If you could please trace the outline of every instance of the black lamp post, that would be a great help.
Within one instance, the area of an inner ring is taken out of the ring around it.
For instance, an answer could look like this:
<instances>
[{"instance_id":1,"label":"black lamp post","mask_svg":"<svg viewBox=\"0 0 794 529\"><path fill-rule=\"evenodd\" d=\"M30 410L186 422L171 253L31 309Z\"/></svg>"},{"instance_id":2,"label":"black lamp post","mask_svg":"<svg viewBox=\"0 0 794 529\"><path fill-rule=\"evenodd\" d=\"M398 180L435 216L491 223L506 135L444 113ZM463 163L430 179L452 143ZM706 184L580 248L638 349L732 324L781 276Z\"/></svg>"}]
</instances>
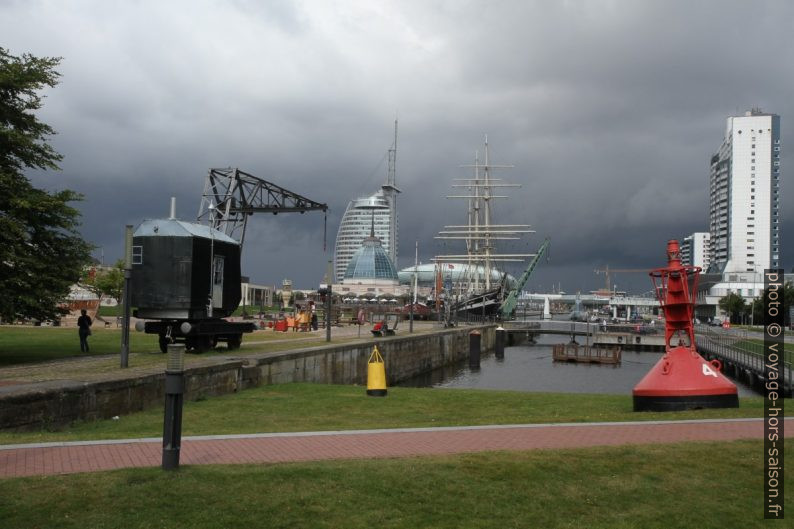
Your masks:
<instances>
[{"instance_id":1,"label":"black lamp post","mask_svg":"<svg viewBox=\"0 0 794 529\"><path fill-rule=\"evenodd\" d=\"M182 422L183 399L185 386L184 377L184 358L185 344L169 344L167 360L165 388L166 395L164 420L162 466L163 470L178 470L180 453Z\"/></svg>"}]
</instances>

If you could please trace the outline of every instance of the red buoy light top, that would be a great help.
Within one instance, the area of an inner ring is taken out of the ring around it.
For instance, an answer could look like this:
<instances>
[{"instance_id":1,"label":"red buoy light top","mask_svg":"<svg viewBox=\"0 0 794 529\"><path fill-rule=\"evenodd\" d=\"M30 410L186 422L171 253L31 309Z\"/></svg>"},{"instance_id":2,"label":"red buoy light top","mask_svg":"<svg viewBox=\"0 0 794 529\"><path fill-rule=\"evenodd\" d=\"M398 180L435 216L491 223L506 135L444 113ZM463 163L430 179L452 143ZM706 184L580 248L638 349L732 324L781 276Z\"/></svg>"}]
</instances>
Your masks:
<instances>
[{"instance_id":1,"label":"red buoy light top","mask_svg":"<svg viewBox=\"0 0 794 529\"><path fill-rule=\"evenodd\" d=\"M702 268L694 266L685 266L681 264L679 244L677 240L670 240L667 244L667 251L668 263L667 267L652 270L649 275L652 279L658 300L665 316L665 336L666 352L673 347L686 347L694 351L695 344L693 318L698 279ZM677 338L676 343L671 343L672 338Z\"/></svg>"}]
</instances>

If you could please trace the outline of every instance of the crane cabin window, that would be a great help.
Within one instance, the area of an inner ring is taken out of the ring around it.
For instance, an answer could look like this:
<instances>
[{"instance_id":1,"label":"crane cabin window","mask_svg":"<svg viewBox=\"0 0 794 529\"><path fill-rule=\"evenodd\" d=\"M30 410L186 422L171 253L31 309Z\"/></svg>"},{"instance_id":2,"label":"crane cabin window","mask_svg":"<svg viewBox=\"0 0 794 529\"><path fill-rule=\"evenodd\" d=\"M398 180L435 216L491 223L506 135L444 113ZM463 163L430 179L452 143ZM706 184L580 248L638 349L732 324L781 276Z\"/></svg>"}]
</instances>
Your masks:
<instances>
[{"instance_id":1,"label":"crane cabin window","mask_svg":"<svg viewBox=\"0 0 794 529\"><path fill-rule=\"evenodd\" d=\"M139 265L143 264L143 246L132 246L132 265Z\"/></svg>"}]
</instances>

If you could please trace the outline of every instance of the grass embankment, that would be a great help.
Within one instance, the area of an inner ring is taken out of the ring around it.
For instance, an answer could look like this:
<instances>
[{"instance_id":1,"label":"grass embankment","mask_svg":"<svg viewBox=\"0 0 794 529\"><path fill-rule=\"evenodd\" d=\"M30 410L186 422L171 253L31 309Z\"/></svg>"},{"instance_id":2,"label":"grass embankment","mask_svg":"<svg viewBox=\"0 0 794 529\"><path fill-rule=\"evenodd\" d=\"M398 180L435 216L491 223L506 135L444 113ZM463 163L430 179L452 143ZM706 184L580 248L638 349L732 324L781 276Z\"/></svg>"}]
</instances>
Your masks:
<instances>
[{"instance_id":1,"label":"grass embankment","mask_svg":"<svg viewBox=\"0 0 794 529\"><path fill-rule=\"evenodd\" d=\"M71 528L98 527L150 528L159 527L199 529L236 527L375 528L496 528L515 527L572 528L750 528L766 526L759 500L763 491L763 445L759 440L504 453L487 453L424 458L259 465L182 467L178 472L164 472L156 468L0 481L0 517L5 527ZM785 486L790 491L794 485L790 471Z\"/></svg>"},{"instance_id":2,"label":"grass embankment","mask_svg":"<svg viewBox=\"0 0 794 529\"><path fill-rule=\"evenodd\" d=\"M90 353L81 353L77 328L18 326L0 326L0 367L77 357L95 356L113 354L118 355L120 350L121 332L119 328L94 325L89 341ZM243 349L235 351L235 355L264 350L277 351L309 346L307 342L324 342L325 334L320 332L308 333L277 333L271 330L261 330L244 336ZM132 331L130 333L130 352L135 353L159 353L158 336ZM229 353L222 344L215 350L198 356L206 358L213 355ZM334 338L333 343L343 343L353 338L341 339Z\"/></svg>"},{"instance_id":3,"label":"grass embankment","mask_svg":"<svg viewBox=\"0 0 794 529\"><path fill-rule=\"evenodd\" d=\"M628 395L559 394L457 389L390 388L387 398L367 398L364 387L333 385L303 384L284 384L250 389L235 394L184 404L183 435L195 435L369 429L472 425L687 419L749 417L762 417L763 398L741 398L741 408L657 413L636 413L632 411L632 398ZM162 435L163 408L159 407L112 420L77 423L62 431L49 432L0 433L0 444L55 441L155 437Z\"/></svg>"},{"instance_id":4,"label":"grass embankment","mask_svg":"<svg viewBox=\"0 0 794 529\"><path fill-rule=\"evenodd\" d=\"M745 340L741 340L731 344L732 347L760 356L765 357L766 353L763 339L758 339L750 338ZM794 344L790 343L784 343L783 347L784 353L784 362L790 362L794 361Z\"/></svg>"}]
</instances>

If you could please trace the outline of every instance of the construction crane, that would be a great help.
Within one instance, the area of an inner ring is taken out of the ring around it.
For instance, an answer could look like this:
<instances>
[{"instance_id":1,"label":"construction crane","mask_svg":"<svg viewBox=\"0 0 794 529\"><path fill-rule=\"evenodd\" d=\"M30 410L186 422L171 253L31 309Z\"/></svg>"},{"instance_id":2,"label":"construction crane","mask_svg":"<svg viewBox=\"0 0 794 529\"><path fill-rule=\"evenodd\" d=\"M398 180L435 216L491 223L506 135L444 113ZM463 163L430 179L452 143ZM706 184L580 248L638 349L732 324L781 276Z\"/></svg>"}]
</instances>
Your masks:
<instances>
[{"instance_id":1,"label":"construction crane","mask_svg":"<svg viewBox=\"0 0 794 529\"><path fill-rule=\"evenodd\" d=\"M547 250L550 244L550 239L547 237L539 248L536 254L514 287L505 299L500 308L502 319L508 319L516 307L518 296L544 254Z\"/></svg>"},{"instance_id":2,"label":"construction crane","mask_svg":"<svg viewBox=\"0 0 794 529\"><path fill-rule=\"evenodd\" d=\"M235 168L209 169L197 218L198 222L206 221L211 228L223 232L243 245L248 216L256 212L267 212L275 214L287 212L327 211L327 204L319 203L277 185L254 176Z\"/></svg>"},{"instance_id":3,"label":"construction crane","mask_svg":"<svg viewBox=\"0 0 794 529\"><path fill-rule=\"evenodd\" d=\"M600 274L605 274L605 293L611 293L612 291L611 274L618 273L647 273L650 271L647 268L643 269L611 269L608 264L602 269L595 269L593 273Z\"/></svg>"},{"instance_id":4,"label":"construction crane","mask_svg":"<svg viewBox=\"0 0 794 529\"><path fill-rule=\"evenodd\" d=\"M137 307L134 315L141 319L135 328L149 334L158 334L161 352L165 353L170 343L184 343L188 351L203 352L213 348L220 342L226 342L228 350L239 349L243 333L253 332L256 326L251 322L228 321L224 319L234 312L241 300L241 255L248 216L256 212L269 212L275 214L285 212L327 211L327 206L235 168L209 170L198 214L198 223L177 220L173 200L170 218L144 220L133 235L131 278L132 304Z\"/></svg>"}]
</instances>

